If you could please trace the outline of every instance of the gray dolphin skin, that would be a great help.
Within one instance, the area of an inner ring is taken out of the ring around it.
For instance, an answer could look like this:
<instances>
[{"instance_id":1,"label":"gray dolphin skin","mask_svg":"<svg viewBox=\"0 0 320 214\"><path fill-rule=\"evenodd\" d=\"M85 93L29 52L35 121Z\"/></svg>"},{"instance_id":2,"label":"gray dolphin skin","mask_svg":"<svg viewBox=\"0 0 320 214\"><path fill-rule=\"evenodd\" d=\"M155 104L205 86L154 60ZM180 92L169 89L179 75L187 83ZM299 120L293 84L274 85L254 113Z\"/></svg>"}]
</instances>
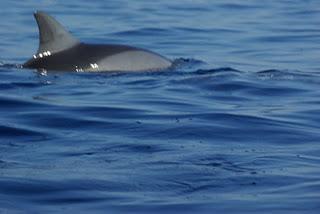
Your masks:
<instances>
[{"instance_id":1,"label":"gray dolphin skin","mask_svg":"<svg viewBox=\"0 0 320 214\"><path fill-rule=\"evenodd\" d=\"M126 45L104 44L86 44L81 42L72 35L59 23L52 17L43 12L38 11L33 13L38 25L40 38L38 52L29 60L23 64L23 68L32 68L40 70L67 71L122 71L156 71L169 68L172 64L170 60L156 53L143 49Z\"/></svg>"}]
</instances>

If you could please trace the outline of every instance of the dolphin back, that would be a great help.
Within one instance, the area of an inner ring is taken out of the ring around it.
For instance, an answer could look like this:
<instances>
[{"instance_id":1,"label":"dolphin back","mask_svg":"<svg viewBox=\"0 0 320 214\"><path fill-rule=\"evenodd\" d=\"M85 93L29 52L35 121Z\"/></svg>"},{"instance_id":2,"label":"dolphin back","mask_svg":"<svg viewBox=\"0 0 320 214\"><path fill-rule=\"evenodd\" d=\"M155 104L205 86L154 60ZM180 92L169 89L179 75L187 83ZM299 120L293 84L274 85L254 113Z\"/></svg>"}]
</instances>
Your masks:
<instances>
[{"instance_id":1,"label":"dolphin back","mask_svg":"<svg viewBox=\"0 0 320 214\"><path fill-rule=\"evenodd\" d=\"M74 37L59 23L55 19L43 12L36 12L34 15L38 25L39 31L39 46L37 54L23 64L23 67L28 68L32 68L48 70L63 71L69 70L78 71L132 71L155 70L161 70L169 67L173 64L170 60L156 53L143 49L125 45L107 44L88 44L82 43Z\"/></svg>"}]
</instances>

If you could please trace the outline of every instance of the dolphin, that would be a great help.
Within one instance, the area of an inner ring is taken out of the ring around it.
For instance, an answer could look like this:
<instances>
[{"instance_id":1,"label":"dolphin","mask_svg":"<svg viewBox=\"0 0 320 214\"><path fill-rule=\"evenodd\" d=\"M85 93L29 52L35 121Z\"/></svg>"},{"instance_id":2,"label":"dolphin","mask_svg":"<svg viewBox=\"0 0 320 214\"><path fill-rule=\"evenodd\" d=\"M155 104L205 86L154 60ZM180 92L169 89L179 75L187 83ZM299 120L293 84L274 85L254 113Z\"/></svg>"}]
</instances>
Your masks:
<instances>
[{"instance_id":1,"label":"dolphin","mask_svg":"<svg viewBox=\"0 0 320 214\"><path fill-rule=\"evenodd\" d=\"M149 71L168 69L173 63L168 59L154 52L140 48L126 45L106 44L86 44L81 42L69 32L58 22L52 17L42 11L38 11L33 14L38 24L39 32L39 45L37 53L30 59L22 65L25 68L29 68L48 71L48 70L59 71L75 71L79 72L84 71Z\"/></svg>"}]
</instances>

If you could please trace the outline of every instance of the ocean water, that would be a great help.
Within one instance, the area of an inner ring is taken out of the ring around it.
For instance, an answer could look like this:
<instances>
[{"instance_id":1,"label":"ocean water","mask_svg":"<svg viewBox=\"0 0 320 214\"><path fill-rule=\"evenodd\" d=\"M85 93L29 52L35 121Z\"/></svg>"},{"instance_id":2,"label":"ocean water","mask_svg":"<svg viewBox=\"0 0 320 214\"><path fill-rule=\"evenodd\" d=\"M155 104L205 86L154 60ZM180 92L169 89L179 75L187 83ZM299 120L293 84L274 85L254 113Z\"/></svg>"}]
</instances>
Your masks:
<instances>
[{"instance_id":1,"label":"ocean water","mask_svg":"<svg viewBox=\"0 0 320 214\"><path fill-rule=\"evenodd\" d=\"M127 1L123 0L17 1L2 0L0 28L0 213L221 213L320 213L320 0L277 0L263 1L217 0L197 0ZM176 68L160 72L109 73L41 72L21 68L21 64L36 52L38 45L38 30L32 14L35 10L43 10L52 15L82 41L94 43L116 43L133 45L153 50L175 61Z\"/></svg>"}]
</instances>

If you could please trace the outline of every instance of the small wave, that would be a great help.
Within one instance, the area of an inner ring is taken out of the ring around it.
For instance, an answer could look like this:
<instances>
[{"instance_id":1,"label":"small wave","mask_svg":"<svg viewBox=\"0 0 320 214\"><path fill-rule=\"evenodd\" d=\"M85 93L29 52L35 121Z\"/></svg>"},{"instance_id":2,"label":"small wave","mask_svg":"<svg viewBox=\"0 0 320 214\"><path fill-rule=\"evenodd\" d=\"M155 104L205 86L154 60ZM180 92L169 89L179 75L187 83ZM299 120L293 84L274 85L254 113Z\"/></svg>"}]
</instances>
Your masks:
<instances>
[{"instance_id":1,"label":"small wave","mask_svg":"<svg viewBox=\"0 0 320 214\"><path fill-rule=\"evenodd\" d=\"M207 64L204 61L192 58L178 58L173 61L172 69L173 68L174 70L183 69L193 69L197 67L199 67Z\"/></svg>"},{"instance_id":2,"label":"small wave","mask_svg":"<svg viewBox=\"0 0 320 214\"><path fill-rule=\"evenodd\" d=\"M304 72L297 70L283 70L271 69L267 69L269 70L264 70L256 72L257 76L266 79L275 79L290 80L297 79L297 78L301 79L319 77L319 75L315 73Z\"/></svg>"},{"instance_id":3,"label":"small wave","mask_svg":"<svg viewBox=\"0 0 320 214\"><path fill-rule=\"evenodd\" d=\"M193 72L195 74L203 75L204 73L204 75L209 74L214 74L227 73L232 74L230 73L236 74L243 73L242 71L229 67L220 67L222 68L206 69L199 69Z\"/></svg>"},{"instance_id":4,"label":"small wave","mask_svg":"<svg viewBox=\"0 0 320 214\"><path fill-rule=\"evenodd\" d=\"M133 188L129 184L125 184L118 181L117 182L96 180L90 179L92 180L70 180L56 181L36 179L21 179L9 177L9 178L4 177L0 179L1 192L7 194L7 196L12 197L18 196L21 197L25 197L25 200L48 205L49 204L81 203L98 201L105 200L111 201L112 200L119 200L119 197L111 193L116 189L124 192L129 190ZM109 192L109 195L101 194L104 192Z\"/></svg>"},{"instance_id":5,"label":"small wave","mask_svg":"<svg viewBox=\"0 0 320 214\"><path fill-rule=\"evenodd\" d=\"M45 136L45 134L41 132L29 129L30 128L20 127L16 125L14 126L0 124L1 139L2 138L12 139L12 137L16 138L20 137L24 139L28 138L29 137L41 137L41 138Z\"/></svg>"},{"instance_id":6,"label":"small wave","mask_svg":"<svg viewBox=\"0 0 320 214\"><path fill-rule=\"evenodd\" d=\"M39 107L43 106L44 107L48 105L30 100L24 98L11 96L2 96L4 95L0 96L1 109L4 110L8 110L14 108L20 109L19 108L25 109L29 107L32 108Z\"/></svg>"},{"instance_id":7,"label":"small wave","mask_svg":"<svg viewBox=\"0 0 320 214\"><path fill-rule=\"evenodd\" d=\"M164 35L168 35L170 32L171 31L161 28L143 28L139 29L125 31L122 31L114 33L113 35L118 36L151 36L153 35L158 36L160 34Z\"/></svg>"},{"instance_id":8,"label":"small wave","mask_svg":"<svg viewBox=\"0 0 320 214\"><path fill-rule=\"evenodd\" d=\"M20 64L9 63L5 63L0 61L0 68L9 69L21 69L22 67L22 65Z\"/></svg>"}]
</instances>

